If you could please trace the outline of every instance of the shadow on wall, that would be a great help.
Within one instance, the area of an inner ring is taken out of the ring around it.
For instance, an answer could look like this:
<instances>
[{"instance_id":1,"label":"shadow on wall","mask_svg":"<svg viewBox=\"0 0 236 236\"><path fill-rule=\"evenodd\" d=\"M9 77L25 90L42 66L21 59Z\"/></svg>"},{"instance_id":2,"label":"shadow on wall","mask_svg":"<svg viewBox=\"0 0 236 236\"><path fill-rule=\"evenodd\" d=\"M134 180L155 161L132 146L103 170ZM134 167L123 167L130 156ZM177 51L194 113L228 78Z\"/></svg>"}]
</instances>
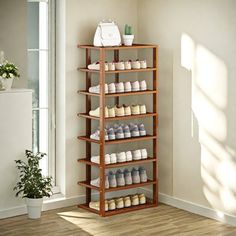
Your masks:
<instances>
[{"instance_id":1,"label":"shadow on wall","mask_svg":"<svg viewBox=\"0 0 236 236\"><path fill-rule=\"evenodd\" d=\"M223 217L223 212L230 214L236 214L236 152L231 142L233 136L229 134L234 131L229 128L227 120L232 119L229 109L230 96L236 96L229 93L229 74L225 62L201 44L196 43L189 35L184 33L181 37L181 66L190 71L192 76L191 107L191 124L192 138L198 138L201 151L201 175L203 182L203 192L210 205L219 212L219 216ZM197 133L195 133L194 124L195 118L197 122Z\"/></svg>"}]
</instances>

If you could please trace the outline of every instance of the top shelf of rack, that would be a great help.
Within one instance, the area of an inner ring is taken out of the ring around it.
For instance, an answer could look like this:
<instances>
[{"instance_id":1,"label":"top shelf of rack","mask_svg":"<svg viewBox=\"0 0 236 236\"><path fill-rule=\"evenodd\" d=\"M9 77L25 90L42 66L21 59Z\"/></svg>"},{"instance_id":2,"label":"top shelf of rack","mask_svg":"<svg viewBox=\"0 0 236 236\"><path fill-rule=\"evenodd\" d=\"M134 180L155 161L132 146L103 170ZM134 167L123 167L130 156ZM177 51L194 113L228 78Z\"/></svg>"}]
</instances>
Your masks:
<instances>
[{"instance_id":1,"label":"top shelf of rack","mask_svg":"<svg viewBox=\"0 0 236 236\"><path fill-rule=\"evenodd\" d=\"M91 45L80 45L76 46L79 48L88 49L100 50L98 49L113 50L120 50L131 49L135 49L156 48L157 46L158 45L144 44L134 44L131 46L127 46L121 45L121 46L105 47L98 47Z\"/></svg>"}]
</instances>

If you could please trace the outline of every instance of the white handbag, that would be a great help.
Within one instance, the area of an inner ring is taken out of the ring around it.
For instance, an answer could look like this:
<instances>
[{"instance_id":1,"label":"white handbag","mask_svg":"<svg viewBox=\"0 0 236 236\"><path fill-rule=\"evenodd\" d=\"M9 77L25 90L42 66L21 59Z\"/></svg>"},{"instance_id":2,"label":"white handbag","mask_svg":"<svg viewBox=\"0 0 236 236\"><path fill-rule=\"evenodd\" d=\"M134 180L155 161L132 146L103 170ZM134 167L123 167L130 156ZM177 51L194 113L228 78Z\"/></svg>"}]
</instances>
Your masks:
<instances>
[{"instance_id":1,"label":"white handbag","mask_svg":"<svg viewBox=\"0 0 236 236\"><path fill-rule=\"evenodd\" d=\"M115 23L116 22L105 22L103 21L99 23L96 30L94 38L94 46L120 46L121 44L121 36L118 27Z\"/></svg>"}]
</instances>

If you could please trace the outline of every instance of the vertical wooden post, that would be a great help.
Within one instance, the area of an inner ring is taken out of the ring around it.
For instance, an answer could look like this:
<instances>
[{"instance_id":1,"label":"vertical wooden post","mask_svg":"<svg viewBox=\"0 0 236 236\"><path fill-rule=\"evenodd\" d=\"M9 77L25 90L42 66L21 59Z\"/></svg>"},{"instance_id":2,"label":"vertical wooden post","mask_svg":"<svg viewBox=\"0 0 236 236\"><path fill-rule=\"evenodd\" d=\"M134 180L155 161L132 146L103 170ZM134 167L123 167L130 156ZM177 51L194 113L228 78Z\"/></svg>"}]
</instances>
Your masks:
<instances>
[{"instance_id":1,"label":"vertical wooden post","mask_svg":"<svg viewBox=\"0 0 236 236\"><path fill-rule=\"evenodd\" d=\"M114 50L114 58L115 62L118 62L119 60L119 50ZM118 83L119 81L119 73L116 73L115 76L115 83ZM119 105L119 97L115 97L115 105Z\"/></svg>"},{"instance_id":2,"label":"vertical wooden post","mask_svg":"<svg viewBox=\"0 0 236 236\"><path fill-rule=\"evenodd\" d=\"M86 159L89 160L90 160L91 154L91 144L90 142L86 142ZM86 136L89 137L91 133L91 121L90 119L86 119ZM91 73L87 72L86 73L86 91L88 91L90 86L91 86ZM88 114L91 109L91 97L87 95L86 96L86 113ZM86 49L86 69L88 65L91 64L91 51L90 49ZM91 178L91 167L90 165L86 165L86 181L89 182L90 182ZM91 200L91 189L87 188L86 189L86 202L88 205Z\"/></svg>"},{"instance_id":3,"label":"vertical wooden post","mask_svg":"<svg viewBox=\"0 0 236 236\"><path fill-rule=\"evenodd\" d=\"M157 147L157 141L158 140L157 138L153 140L153 157L157 158L157 162L153 162L153 179L157 181L156 184L153 185L153 202L156 206L158 203L158 171L157 164L158 166ZM157 68L158 62L158 47L154 47L156 48L153 48L153 67L156 68ZM156 71L153 71L153 90L157 90L158 88L158 70L154 70ZM159 117L157 115L153 117L153 135L156 136L157 136L158 121L157 117ZM157 93L154 93L153 96L153 112L156 113L158 112L158 108L157 99L158 101Z\"/></svg>"},{"instance_id":4,"label":"vertical wooden post","mask_svg":"<svg viewBox=\"0 0 236 236\"><path fill-rule=\"evenodd\" d=\"M99 174L100 178L100 186L99 190L100 194L100 214L101 216L105 216L105 131L104 133L105 125L105 49L101 47L100 52L99 58L100 68L100 75L99 79L100 89L100 125L100 167Z\"/></svg>"}]
</instances>

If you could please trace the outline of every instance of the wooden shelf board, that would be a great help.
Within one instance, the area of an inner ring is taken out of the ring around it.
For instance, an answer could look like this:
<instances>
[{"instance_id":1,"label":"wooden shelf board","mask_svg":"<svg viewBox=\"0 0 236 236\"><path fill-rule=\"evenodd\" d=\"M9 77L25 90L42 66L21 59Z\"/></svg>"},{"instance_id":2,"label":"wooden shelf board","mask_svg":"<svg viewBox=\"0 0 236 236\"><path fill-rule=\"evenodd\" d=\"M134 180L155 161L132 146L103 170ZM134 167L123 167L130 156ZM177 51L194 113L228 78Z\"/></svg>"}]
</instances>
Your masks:
<instances>
[{"instance_id":1,"label":"wooden shelf board","mask_svg":"<svg viewBox=\"0 0 236 236\"><path fill-rule=\"evenodd\" d=\"M109 71L105 71L106 74L123 73L137 72L141 72L156 71L157 69L158 68L149 67L145 69L139 69L123 70L119 70ZM77 69L83 72L98 73L100 73L100 70L92 70L85 68L79 68Z\"/></svg>"},{"instance_id":2,"label":"wooden shelf board","mask_svg":"<svg viewBox=\"0 0 236 236\"><path fill-rule=\"evenodd\" d=\"M134 115L127 116L123 116L115 117L105 118L105 121L123 120L134 119L143 118L156 116L157 115L156 113L148 112L146 114ZM99 120L100 118L98 117L88 115L90 114L83 113L79 113L78 116L81 117L89 119Z\"/></svg>"},{"instance_id":3,"label":"wooden shelf board","mask_svg":"<svg viewBox=\"0 0 236 236\"><path fill-rule=\"evenodd\" d=\"M121 139L105 141L105 144L109 145L123 143L135 142L140 141L144 141L154 139L158 138L157 137L153 135L147 135L145 136L137 137ZM78 139L81 140L94 143L100 144L100 140L95 140L85 136L78 136Z\"/></svg>"},{"instance_id":4,"label":"wooden shelf board","mask_svg":"<svg viewBox=\"0 0 236 236\"><path fill-rule=\"evenodd\" d=\"M129 92L119 93L115 93L105 94L105 97L113 97L130 96L139 95L154 94L158 92L155 90L145 90L143 91ZM101 95L98 93L91 93L85 90L79 90L78 93L81 94L92 96L96 96L98 97Z\"/></svg>"},{"instance_id":5,"label":"wooden shelf board","mask_svg":"<svg viewBox=\"0 0 236 236\"><path fill-rule=\"evenodd\" d=\"M80 45L76 46L79 48L90 49L101 50L99 49L104 48L106 50L119 50L134 49L138 49L153 48L157 47L157 45L147 44L134 44L131 46L125 46L125 45L109 47L98 47L91 45Z\"/></svg>"},{"instance_id":6,"label":"wooden shelf board","mask_svg":"<svg viewBox=\"0 0 236 236\"><path fill-rule=\"evenodd\" d=\"M123 166L132 165L144 164L145 163L156 162L157 160L156 158L148 157L147 159L135 160L127 162L123 162L119 163L109 164L105 165L105 167L106 169L119 167ZM100 167L100 164L92 162L84 158L85 159L78 159L78 160L79 163L83 163L88 165Z\"/></svg>"},{"instance_id":7,"label":"wooden shelf board","mask_svg":"<svg viewBox=\"0 0 236 236\"><path fill-rule=\"evenodd\" d=\"M113 188L105 189L105 192L112 192L116 191L125 190L129 189L136 188L144 186L156 184L158 182L154 180L148 180L147 182L135 184L123 186L121 186ZM93 189L98 191L101 190L97 187L90 184L89 182L85 181L79 181L78 184L79 185L83 186L87 188Z\"/></svg>"}]
</instances>

